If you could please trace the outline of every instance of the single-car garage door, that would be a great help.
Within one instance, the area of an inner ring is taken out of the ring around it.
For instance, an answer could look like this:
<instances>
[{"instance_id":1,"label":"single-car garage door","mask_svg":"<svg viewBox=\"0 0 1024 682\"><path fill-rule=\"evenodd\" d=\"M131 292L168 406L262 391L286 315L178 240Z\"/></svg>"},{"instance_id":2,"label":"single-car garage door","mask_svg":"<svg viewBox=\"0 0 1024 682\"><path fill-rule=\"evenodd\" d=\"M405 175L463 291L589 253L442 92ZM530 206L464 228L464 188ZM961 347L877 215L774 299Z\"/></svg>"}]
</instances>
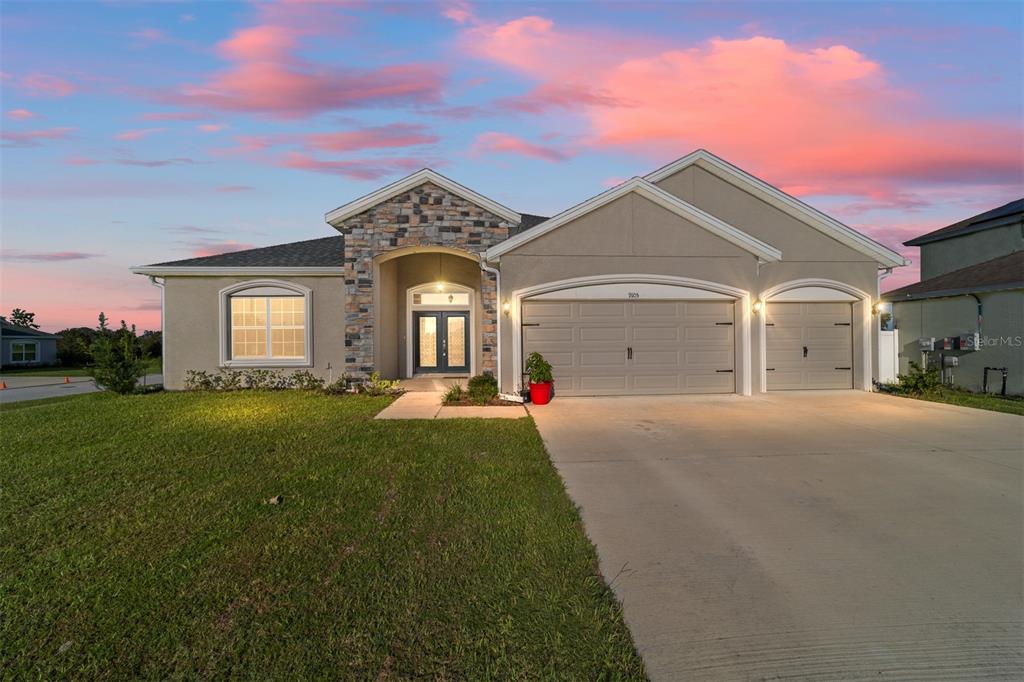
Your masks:
<instances>
[{"instance_id":1,"label":"single-car garage door","mask_svg":"<svg viewBox=\"0 0 1024 682\"><path fill-rule=\"evenodd\" d=\"M767 306L766 329L766 362L767 389L772 390L803 389L831 389L852 388L852 306L848 303L771 303Z\"/></svg>"},{"instance_id":2,"label":"single-car garage door","mask_svg":"<svg viewBox=\"0 0 1024 682\"><path fill-rule=\"evenodd\" d=\"M524 302L522 335L524 355L539 351L553 366L556 394L561 395L624 395L734 392L734 303L730 301L599 301L544 300Z\"/></svg>"}]
</instances>

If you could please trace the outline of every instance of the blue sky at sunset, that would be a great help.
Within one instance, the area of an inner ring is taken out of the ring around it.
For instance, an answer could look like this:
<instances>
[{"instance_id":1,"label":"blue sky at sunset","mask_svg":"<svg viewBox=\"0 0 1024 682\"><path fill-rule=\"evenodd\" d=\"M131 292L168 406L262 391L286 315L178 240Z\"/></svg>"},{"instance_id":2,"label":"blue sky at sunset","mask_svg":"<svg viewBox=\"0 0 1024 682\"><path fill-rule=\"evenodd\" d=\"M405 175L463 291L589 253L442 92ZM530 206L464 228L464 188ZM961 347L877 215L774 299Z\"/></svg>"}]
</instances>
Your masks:
<instances>
[{"instance_id":1,"label":"blue sky at sunset","mask_svg":"<svg viewBox=\"0 0 1024 682\"><path fill-rule=\"evenodd\" d=\"M551 215L631 176L643 174L701 146L915 259L917 252L899 245L908 238L1022 196L1021 3L365 3L7 2L2 3L2 270L0 309L28 308L47 331L94 323L99 310L147 329L159 327L159 292L128 266L332 235L323 212L427 165L519 211ZM914 265L885 281L887 289L918 279Z\"/></svg>"}]
</instances>

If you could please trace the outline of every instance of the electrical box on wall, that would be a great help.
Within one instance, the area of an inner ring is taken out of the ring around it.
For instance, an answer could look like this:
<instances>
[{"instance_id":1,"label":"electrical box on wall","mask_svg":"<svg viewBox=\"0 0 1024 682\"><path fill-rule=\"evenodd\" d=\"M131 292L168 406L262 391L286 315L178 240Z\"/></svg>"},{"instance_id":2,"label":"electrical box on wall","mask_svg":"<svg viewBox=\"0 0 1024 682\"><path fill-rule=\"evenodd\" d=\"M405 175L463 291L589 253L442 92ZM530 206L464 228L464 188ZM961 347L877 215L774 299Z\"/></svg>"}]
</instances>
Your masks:
<instances>
[{"instance_id":1,"label":"electrical box on wall","mask_svg":"<svg viewBox=\"0 0 1024 682\"><path fill-rule=\"evenodd\" d=\"M965 351L975 351L979 350L980 344L980 335L976 332L972 334L962 335L959 338L959 349Z\"/></svg>"},{"instance_id":2,"label":"electrical box on wall","mask_svg":"<svg viewBox=\"0 0 1024 682\"><path fill-rule=\"evenodd\" d=\"M919 339L919 350L924 351L935 351L935 337L923 337Z\"/></svg>"}]
</instances>

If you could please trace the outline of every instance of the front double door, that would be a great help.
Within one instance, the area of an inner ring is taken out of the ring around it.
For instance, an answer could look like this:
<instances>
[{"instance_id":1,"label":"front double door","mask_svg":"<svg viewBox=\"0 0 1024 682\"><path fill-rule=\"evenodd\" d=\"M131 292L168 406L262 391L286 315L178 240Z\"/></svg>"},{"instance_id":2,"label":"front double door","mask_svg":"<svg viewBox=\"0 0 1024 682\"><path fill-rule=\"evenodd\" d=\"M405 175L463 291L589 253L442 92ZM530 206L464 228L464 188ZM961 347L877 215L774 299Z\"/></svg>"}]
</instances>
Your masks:
<instances>
[{"instance_id":1,"label":"front double door","mask_svg":"<svg viewBox=\"0 0 1024 682\"><path fill-rule=\"evenodd\" d=\"M470 353L469 312L431 312L423 311L414 313L414 368L416 373L468 373L470 369Z\"/></svg>"}]
</instances>

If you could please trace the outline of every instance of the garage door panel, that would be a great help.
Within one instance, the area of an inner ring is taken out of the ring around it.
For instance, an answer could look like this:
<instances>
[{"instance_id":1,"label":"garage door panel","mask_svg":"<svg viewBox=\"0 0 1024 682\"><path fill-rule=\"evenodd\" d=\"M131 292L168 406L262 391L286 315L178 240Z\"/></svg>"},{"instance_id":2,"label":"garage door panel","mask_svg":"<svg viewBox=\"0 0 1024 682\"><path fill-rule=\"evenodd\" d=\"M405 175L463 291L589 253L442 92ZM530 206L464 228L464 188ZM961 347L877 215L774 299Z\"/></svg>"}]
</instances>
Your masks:
<instances>
[{"instance_id":1,"label":"garage door panel","mask_svg":"<svg viewBox=\"0 0 1024 682\"><path fill-rule=\"evenodd\" d=\"M547 300L541 302L525 301L523 319L534 326L523 326L524 354L538 350L553 364L557 395L600 395L726 392L735 391L733 373L715 373L721 369L732 370L734 363L733 303L719 301L697 302L671 301L569 301ZM543 305L543 315L535 315L532 308L537 305ZM628 347L633 349L632 358L628 357Z\"/></svg>"},{"instance_id":2,"label":"garage door panel","mask_svg":"<svg viewBox=\"0 0 1024 682\"><path fill-rule=\"evenodd\" d=\"M852 305L847 303L773 303L766 307L766 336L767 386L769 390L852 388Z\"/></svg>"}]
</instances>

